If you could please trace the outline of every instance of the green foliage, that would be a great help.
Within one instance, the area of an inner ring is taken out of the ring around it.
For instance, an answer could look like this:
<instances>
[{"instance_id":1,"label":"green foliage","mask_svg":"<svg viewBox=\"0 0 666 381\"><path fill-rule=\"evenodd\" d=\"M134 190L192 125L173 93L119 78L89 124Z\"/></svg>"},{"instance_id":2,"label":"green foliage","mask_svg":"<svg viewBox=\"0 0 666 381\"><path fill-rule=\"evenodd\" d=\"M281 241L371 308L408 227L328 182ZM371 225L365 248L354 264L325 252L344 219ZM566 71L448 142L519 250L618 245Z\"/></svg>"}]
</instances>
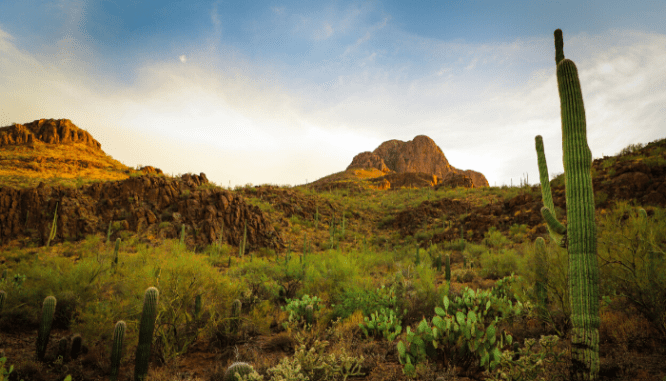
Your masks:
<instances>
[{"instance_id":1,"label":"green foliage","mask_svg":"<svg viewBox=\"0 0 666 381\"><path fill-rule=\"evenodd\" d=\"M362 311L365 316L370 316L371 313L383 309L395 309L397 306L396 294L393 287L386 288L384 285L380 288L372 289L362 289L351 287L344 290L336 303L333 311L334 317L346 318L358 310Z\"/></svg>"},{"instance_id":2,"label":"green foliage","mask_svg":"<svg viewBox=\"0 0 666 381\"><path fill-rule=\"evenodd\" d=\"M311 297L309 295L305 295L300 299L286 299L287 305L280 308L284 311L289 312L289 322L303 323L307 324L306 319L308 306L312 306L312 313L319 311L321 308L320 304L322 301L319 297L315 296Z\"/></svg>"},{"instance_id":3,"label":"green foliage","mask_svg":"<svg viewBox=\"0 0 666 381\"><path fill-rule=\"evenodd\" d=\"M637 143L635 144L630 144L626 147L621 150L617 155L617 156L621 156L634 154L641 150L644 147L642 143Z\"/></svg>"},{"instance_id":4,"label":"green foliage","mask_svg":"<svg viewBox=\"0 0 666 381\"><path fill-rule=\"evenodd\" d=\"M509 237L512 241L517 243L521 243L527 239L528 235L528 228L526 224L513 224L509 229Z\"/></svg>"},{"instance_id":5,"label":"green foliage","mask_svg":"<svg viewBox=\"0 0 666 381\"><path fill-rule=\"evenodd\" d=\"M522 260L514 249L501 249L499 252L494 250L485 253L481 255L480 262L482 268L480 272L481 276L488 279L497 279L508 276L512 273L518 272L519 265Z\"/></svg>"},{"instance_id":6,"label":"green foliage","mask_svg":"<svg viewBox=\"0 0 666 381\"><path fill-rule=\"evenodd\" d=\"M487 247L492 248L498 249L502 248L506 245L508 245L511 241L507 238L499 231L493 226L484 234L484 238L483 242Z\"/></svg>"},{"instance_id":7,"label":"green foliage","mask_svg":"<svg viewBox=\"0 0 666 381\"><path fill-rule=\"evenodd\" d=\"M424 318L419 324L414 332L407 326L407 337L408 347L401 341L397 345L400 363L405 365L403 371L408 376L414 373L416 364L425 360L426 356L434 357L437 349L446 352L446 358L459 366L470 365L477 360L482 367L491 370L500 363L501 350L504 346L504 339L509 346L512 341L512 336L498 332L496 327L499 321L521 315L525 311L521 302L514 303L505 296L497 296L503 292L494 290L476 291L467 288L452 301L445 295L443 299L443 308L439 307L435 308L436 315L430 325Z\"/></svg>"},{"instance_id":8,"label":"green foliage","mask_svg":"<svg viewBox=\"0 0 666 381\"><path fill-rule=\"evenodd\" d=\"M538 346L535 339L525 339L523 347L519 349L517 354L512 351L507 350L502 353L500 360L494 372L485 372L488 376L487 380L498 381L535 381L558 380L568 380L569 375L557 367L566 364L566 349L558 352L555 349L559 340L558 336L541 336Z\"/></svg>"},{"instance_id":9,"label":"green foliage","mask_svg":"<svg viewBox=\"0 0 666 381\"><path fill-rule=\"evenodd\" d=\"M390 309L386 309L382 308L382 309L371 314L371 318L365 317L364 319L364 323L360 323L359 325L366 337L373 336L382 336L391 343L402 331L401 319L397 317L394 311Z\"/></svg>"},{"instance_id":10,"label":"green foliage","mask_svg":"<svg viewBox=\"0 0 666 381\"><path fill-rule=\"evenodd\" d=\"M8 359L4 356L0 358L0 381L10 380L9 379L10 374L12 373L14 369L13 365L10 366L8 370L5 368L5 364L7 360Z\"/></svg>"},{"instance_id":11,"label":"green foliage","mask_svg":"<svg viewBox=\"0 0 666 381\"><path fill-rule=\"evenodd\" d=\"M655 209L654 215L649 218L641 216L640 211L633 208L626 202L618 202L613 210L606 214L600 219L599 248L599 257L602 264L601 273L601 291L603 295L622 294L665 338L666 336L666 236L666 214L663 209Z\"/></svg>"}]
</instances>

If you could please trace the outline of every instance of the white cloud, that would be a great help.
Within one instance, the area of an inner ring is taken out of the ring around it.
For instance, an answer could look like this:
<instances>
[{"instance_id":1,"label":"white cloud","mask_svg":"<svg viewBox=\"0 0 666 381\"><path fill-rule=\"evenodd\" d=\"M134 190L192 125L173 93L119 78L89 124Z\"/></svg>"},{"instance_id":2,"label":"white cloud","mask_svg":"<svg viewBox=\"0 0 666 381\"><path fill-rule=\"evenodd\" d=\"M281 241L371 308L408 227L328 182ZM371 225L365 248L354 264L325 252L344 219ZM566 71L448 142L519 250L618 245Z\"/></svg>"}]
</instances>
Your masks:
<instances>
[{"instance_id":1,"label":"white cloud","mask_svg":"<svg viewBox=\"0 0 666 381\"><path fill-rule=\"evenodd\" d=\"M274 73L243 59L242 53L224 54L224 59L194 49L187 56L138 65L132 85L120 85L94 71L94 65L80 58L94 54L74 39L66 39L37 56L17 48L11 35L0 30L0 88L13 90L0 93L0 125L43 118L68 118L99 140L105 152L128 165L153 165L169 173L205 172L211 180L223 185L253 183L298 184L344 170L356 153L375 149L381 142L391 139L408 140L425 133L439 145L453 166L483 172L491 184L516 183L526 171L532 183L538 180L534 136L543 135L550 173L562 172L559 104L551 38L528 39L495 46L445 42L405 35L389 27L381 37L375 34L381 23L362 32L368 47L349 65L334 61L319 69L333 74L323 83L300 80L297 87L287 73ZM664 136L666 117L666 35L615 31L607 34L603 47L590 43L596 39L585 35L566 37L565 53L579 68L588 125L588 140L594 157L614 154L630 143L647 142ZM393 45L377 46L372 36L393 41ZM391 53L397 50L407 58L401 61ZM304 73L293 71L299 80ZM474 61L475 67L465 70Z\"/></svg>"}]
</instances>

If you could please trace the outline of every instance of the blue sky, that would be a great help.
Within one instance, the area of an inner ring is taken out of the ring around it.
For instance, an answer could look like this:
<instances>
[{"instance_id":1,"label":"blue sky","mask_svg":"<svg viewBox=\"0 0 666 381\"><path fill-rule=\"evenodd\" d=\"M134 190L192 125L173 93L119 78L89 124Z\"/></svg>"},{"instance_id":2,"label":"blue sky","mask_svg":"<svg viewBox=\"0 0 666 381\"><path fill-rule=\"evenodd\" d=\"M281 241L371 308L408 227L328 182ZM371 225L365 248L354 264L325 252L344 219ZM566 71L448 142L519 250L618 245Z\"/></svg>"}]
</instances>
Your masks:
<instances>
[{"instance_id":1,"label":"blue sky","mask_svg":"<svg viewBox=\"0 0 666 381\"><path fill-rule=\"evenodd\" d=\"M462 2L350 1L318 2L263 1L25 1L0 3L0 126L43 118L67 118L101 142L103 151L129 166L152 165L168 173L205 172L210 180L222 186L252 184L299 185L345 169L359 152L371 151L387 139L411 140L418 135L429 135L440 147L453 167L483 172L491 185L516 184L527 174L532 185L539 180L533 137L542 134L551 175L562 172L561 126L555 72L553 30L563 29L565 56L577 63L587 115L589 144L594 158L617 153L629 144L646 143L666 136L666 1L575 1L466 1Z\"/></svg>"}]
</instances>

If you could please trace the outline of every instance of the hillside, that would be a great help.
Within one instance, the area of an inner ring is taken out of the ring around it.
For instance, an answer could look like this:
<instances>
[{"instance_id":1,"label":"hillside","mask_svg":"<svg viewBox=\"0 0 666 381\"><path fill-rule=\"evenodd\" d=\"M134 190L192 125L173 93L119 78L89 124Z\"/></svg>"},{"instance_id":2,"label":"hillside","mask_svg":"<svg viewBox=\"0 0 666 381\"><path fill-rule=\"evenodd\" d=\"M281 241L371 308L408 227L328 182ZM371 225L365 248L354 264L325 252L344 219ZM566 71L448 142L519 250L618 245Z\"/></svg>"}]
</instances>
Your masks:
<instances>
[{"instance_id":1,"label":"hillside","mask_svg":"<svg viewBox=\"0 0 666 381\"><path fill-rule=\"evenodd\" d=\"M466 288L490 290L502 281L515 297L534 304L535 238L549 236L541 215L541 186L476 187L469 176L459 173L437 180L432 173L384 171L378 168L351 168L299 186L283 187L267 184L226 189L209 181L204 173L169 177L150 166L137 171L110 158L92 136L66 120L42 120L0 129L0 263L8 272L0 282L8 297L0 315L0 344L18 376L26 380L60 380L69 373L77 380L108 379L113 326L121 318L129 323L120 379L130 379L144 290L152 285L159 289L160 306L151 361L151 380L173 381L178 373L188 380L219 380L223 369L235 361L249 361L262 375L284 358L307 356L298 349L329 345L326 355L347 356L365 376L348 379L406 380L395 344L407 341L406 329L389 341L380 333L367 338L358 326L381 306L399 314L398 324L413 329L448 297L462 296ZM592 173L599 235L599 254L634 261L649 243L661 251L666 245L664 210L666 203L666 138L644 145L628 146L619 154L594 160ZM613 301L603 306L600 336L602 380L638 379L659 380L666 374L666 330L620 292L635 298L634 290L666 289L666 278L653 276L649 284L610 282L612 263L604 265L603 295ZM567 351L568 305L565 251L550 242L549 321L530 313L498 326L522 346L524 340L552 334L563 337L556 349ZM475 357L441 355L419 369L418 379L431 380L447 375L456 380L487 380ZM42 302L48 294L58 298L47 360L40 362L34 356ZM58 339L71 340L73 333L81 333L87 354L57 361ZM307 324L293 301L306 295L322 298L312 326ZM561 175L550 181L558 218L566 224L565 178ZM197 320L191 308L197 295L203 296L203 309ZM447 282L442 261L449 256L451 280ZM243 304L238 317L232 314L235 299ZM638 207L644 208L648 223L639 221ZM653 271L666 270L663 260ZM543 368L557 373L557 364ZM117 252L118 267L111 263Z\"/></svg>"}]
</instances>

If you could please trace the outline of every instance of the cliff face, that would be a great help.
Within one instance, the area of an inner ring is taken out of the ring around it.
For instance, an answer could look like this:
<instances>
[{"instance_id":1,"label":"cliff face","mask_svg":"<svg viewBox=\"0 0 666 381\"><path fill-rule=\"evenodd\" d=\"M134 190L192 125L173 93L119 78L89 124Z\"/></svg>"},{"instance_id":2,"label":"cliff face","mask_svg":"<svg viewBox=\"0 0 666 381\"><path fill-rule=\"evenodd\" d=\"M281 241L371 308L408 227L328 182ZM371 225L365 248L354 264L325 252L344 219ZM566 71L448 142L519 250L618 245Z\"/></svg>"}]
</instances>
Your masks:
<instances>
[{"instance_id":1,"label":"cliff face","mask_svg":"<svg viewBox=\"0 0 666 381\"><path fill-rule=\"evenodd\" d=\"M87 131L80 129L68 119L40 119L26 124L16 124L12 126L4 127L0 128L0 146L9 145L16 145L33 143L36 141L52 144L81 143L96 149L101 149L101 144L92 137Z\"/></svg>"},{"instance_id":2,"label":"cliff face","mask_svg":"<svg viewBox=\"0 0 666 381\"><path fill-rule=\"evenodd\" d=\"M461 170L450 165L443 152L432 139L424 135L418 135L411 141L405 142L398 140L390 140L383 143L372 152L364 152L356 155L347 169L358 168L375 168L388 173L422 173L435 176L439 179L443 179L451 173L469 177L474 187L480 187L489 186L488 182L484 175L472 170Z\"/></svg>"}]
</instances>

